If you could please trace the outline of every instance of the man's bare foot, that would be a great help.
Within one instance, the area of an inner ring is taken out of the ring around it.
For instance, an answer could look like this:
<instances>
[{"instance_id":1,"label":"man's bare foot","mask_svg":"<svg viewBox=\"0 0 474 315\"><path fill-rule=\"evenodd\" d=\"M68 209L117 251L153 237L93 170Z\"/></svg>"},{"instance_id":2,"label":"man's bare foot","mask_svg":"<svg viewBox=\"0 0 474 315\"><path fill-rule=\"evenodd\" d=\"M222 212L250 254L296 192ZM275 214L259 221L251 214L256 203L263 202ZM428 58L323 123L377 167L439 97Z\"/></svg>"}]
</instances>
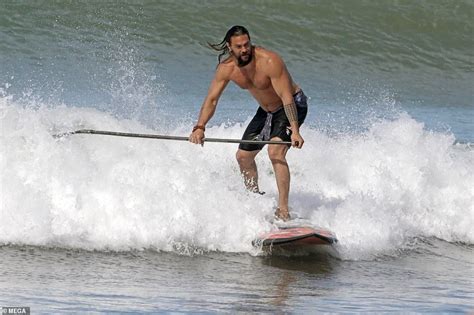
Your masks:
<instances>
[{"instance_id":1,"label":"man's bare foot","mask_svg":"<svg viewBox=\"0 0 474 315\"><path fill-rule=\"evenodd\" d=\"M286 222L287 221L291 220L288 209L284 210L279 208L277 208L275 212L275 216L276 218Z\"/></svg>"},{"instance_id":2,"label":"man's bare foot","mask_svg":"<svg viewBox=\"0 0 474 315\"><path fill-rule=\"evenodd\" d=\"M255 193L260 195L264 195L265 193L264 191L260 191L258 187L253 187L247 190L251 191L249 192Z\"/></svg>"}]
</instances>

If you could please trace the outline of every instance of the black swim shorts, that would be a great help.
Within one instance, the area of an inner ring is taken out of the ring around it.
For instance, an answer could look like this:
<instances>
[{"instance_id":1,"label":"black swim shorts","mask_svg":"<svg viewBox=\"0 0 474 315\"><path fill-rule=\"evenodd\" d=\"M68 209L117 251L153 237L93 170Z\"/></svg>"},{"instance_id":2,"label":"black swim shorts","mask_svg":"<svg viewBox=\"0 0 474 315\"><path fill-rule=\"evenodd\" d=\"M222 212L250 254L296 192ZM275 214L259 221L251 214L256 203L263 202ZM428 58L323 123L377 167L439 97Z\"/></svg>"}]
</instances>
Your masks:
<instances>
[{"instance_id":1,"label":"black swim shorts","mask_svg":"<svg viewBox=\"0 0 474 315\"><path fill-rule=\"evenodd\" d=\"M269 113L259 107L254 117L247 127L243 135L242 140L269 140L275 137L277 137L284 141L291 141L291 132L288 128L290 124L283 107L273 113ZM297 108L298 116L298 122L301 127L306 117L308 108L306 95L301 90L293 95L293 98ZM265 144L240 144L238 148L247 151L261 150ZM265 129L268 129L270 126L271 130L265 136Z\"/></svg>"}]
</instances>

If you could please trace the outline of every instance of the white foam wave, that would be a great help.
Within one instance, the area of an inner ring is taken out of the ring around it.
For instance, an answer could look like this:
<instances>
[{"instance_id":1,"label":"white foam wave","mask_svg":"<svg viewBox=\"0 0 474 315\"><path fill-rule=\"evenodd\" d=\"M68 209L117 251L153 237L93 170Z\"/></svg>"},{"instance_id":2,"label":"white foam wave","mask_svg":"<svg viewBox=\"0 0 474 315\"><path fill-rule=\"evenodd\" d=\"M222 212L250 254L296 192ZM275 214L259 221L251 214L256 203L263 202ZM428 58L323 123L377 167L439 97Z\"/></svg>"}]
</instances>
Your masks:
<instances>
[{"instance_id":1,"label":"white foam wave","mask_svg":"<svg viewBox=\"0 0 474 315\"><path fill-rule=\"evenodd\" d=\"M268 218L272 214L277 194L271 167L264 151L258 158L261 185L268 193L262 197L248 194L244 189L234 157L235 145L209 143L202 147L183 142L149 140L86 135L76 135L57 141L51 135L56 132L85 128L133 132L161 133L170 131L177 135L187 135L189 127L165 126L168 130L149 130L136 121L120 120L96 110L62 107L29 109L20 106L4 96L0 101L1 139L0 167L1 171L0 243L6 243L119 250L150 248L169 251L194 248L232 252L252 252L251 240L258 234L271 228ZM425 131L423 125L407 115L401 115L397 120L374 123L368 132L335 138L309 127L301 129L306 141L304 150L291 150L288 157L292 173L291 206L295 215L309 218L313 223L330 229L336 233L340 241L339 250L344 258L356 259L401 247L413 237L436 237L449 241L473 242L473 151L456 149L452 135ZM236 124L229 127L223 125L210 128L207 132L208 137L239 138L245 125Z\"/></svg>"}]
</instances>

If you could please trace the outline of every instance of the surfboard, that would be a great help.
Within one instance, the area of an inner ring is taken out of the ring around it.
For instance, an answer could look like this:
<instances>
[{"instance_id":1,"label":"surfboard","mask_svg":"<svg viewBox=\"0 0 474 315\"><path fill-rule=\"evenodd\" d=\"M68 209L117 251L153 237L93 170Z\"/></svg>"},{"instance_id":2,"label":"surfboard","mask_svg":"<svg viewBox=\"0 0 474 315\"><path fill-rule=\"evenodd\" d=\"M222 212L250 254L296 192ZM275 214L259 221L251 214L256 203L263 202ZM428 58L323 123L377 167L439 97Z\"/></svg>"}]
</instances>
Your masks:
<instances>
[{"instance_id":1,"label":"surfboard","mask_svg":"<svg viewBox=\"0 0 474 315\"><path fill-rule=\"evenodd\" d=\"M277 229L260 235L251 243L255 246L261 246L265 247L270 246L286 246L299 245L303 246L326 245L333 245L338 241L334 233L326 229L307 226L301 226L297 227L291 226L286 227L284 226Z\"/></svg>"}]
</instances>

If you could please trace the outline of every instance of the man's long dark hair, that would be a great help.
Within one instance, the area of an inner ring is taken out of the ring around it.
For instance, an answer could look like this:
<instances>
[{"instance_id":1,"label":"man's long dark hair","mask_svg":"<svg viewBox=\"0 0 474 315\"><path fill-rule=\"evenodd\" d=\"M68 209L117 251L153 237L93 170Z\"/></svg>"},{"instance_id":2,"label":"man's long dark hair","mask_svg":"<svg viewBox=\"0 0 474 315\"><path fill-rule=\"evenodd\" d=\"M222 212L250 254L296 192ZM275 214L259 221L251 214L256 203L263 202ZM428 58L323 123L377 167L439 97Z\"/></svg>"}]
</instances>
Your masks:
<instances>
[{"instance_id":1,"label":"man's long dark hair","mask_svg":"<svg viewBox=\"0 0 474 315\"><path fill-rule=\"evenodd\" d=\"M210 47L215 50L220 52L219 56L218 57L218 61L219 65L221 62L221 58L227 54L229 54L229 49L227 45L228 42L230 45L230 40L232 36L248 35L250 41L250 35L248 31L245 27L237 25L235 25L228 30L224 38L221 42L217 44L213 44L208 42L209 47Z\"/></svg>"}]
</instances>

